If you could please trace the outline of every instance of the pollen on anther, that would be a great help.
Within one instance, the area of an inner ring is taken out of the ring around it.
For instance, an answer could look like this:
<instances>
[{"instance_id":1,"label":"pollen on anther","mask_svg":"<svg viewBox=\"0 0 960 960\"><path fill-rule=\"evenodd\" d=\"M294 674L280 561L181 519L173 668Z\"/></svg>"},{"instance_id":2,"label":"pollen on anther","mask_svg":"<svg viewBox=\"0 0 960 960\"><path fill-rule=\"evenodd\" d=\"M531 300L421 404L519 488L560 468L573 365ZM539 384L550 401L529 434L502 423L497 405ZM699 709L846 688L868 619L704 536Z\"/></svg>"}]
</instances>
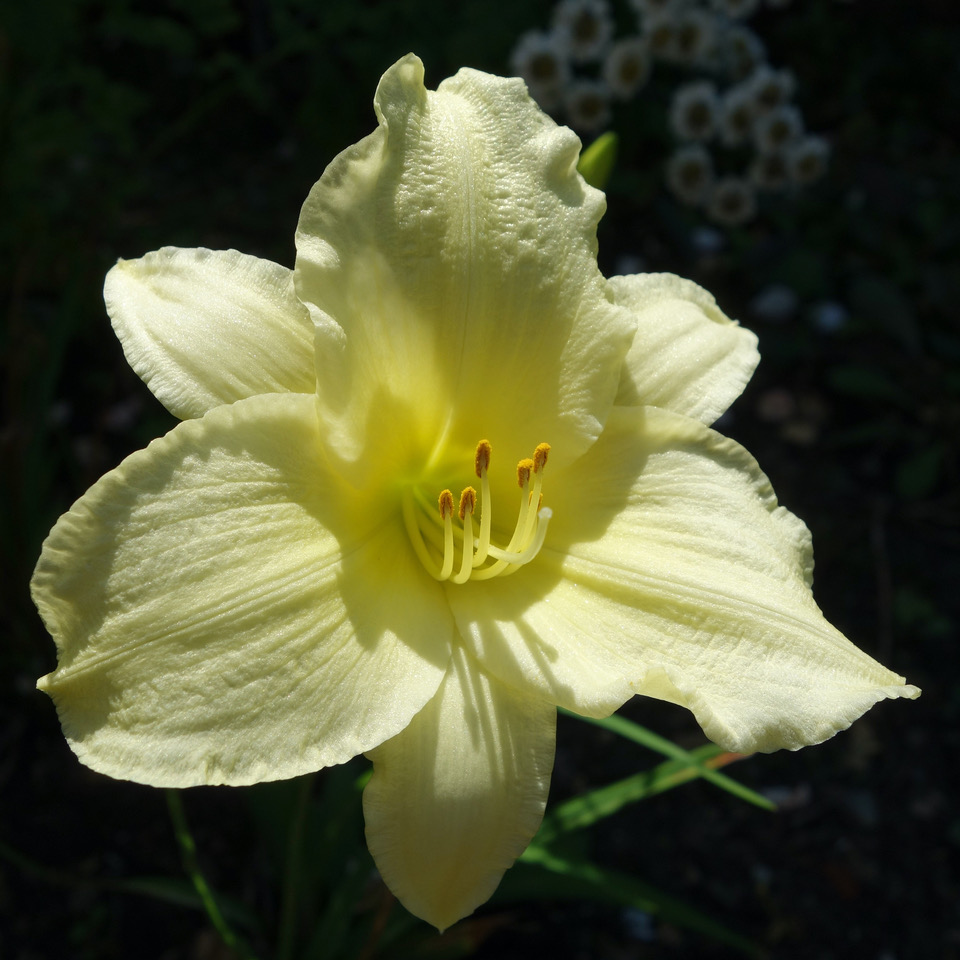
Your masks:
<instances>
[{"instance_id":1,"label":"pollen on anther","mask_svg":"<svg viewBox=\"0 0 960 960\"><path fill-rule=\"evenodd\" d=\"M517 477L519 488L524 489L530 481L530 476L535 464L532 459L526 458L518 462L517 469Z\"/></svg>"},{"instance_id":2,"label":"pollen on anther","mask_svg":"<svg viewBox=\"0 0 960 960\"><path fill-rule=\"evenodd\" d=\"M489 468L491 456L491 445L488 440L484 439L477 444L475 459L475 471L477 477L481 477L483 471Z\"/></svg>"},{"instance_id":3,"label":"pollen on anther","mask_svg":"<svg viewBox=\"0 0 960 960\"><path fill-rule=\"evenodd\" d=\"M454 508L454 502L452 493L449 489L445 489L439 494L438 503L441 518L446 519L452 516Z\"/></svg>"},{"instance_id":4,"label":"pollen on anther","mask_svg":"<svg viewBox=\"0 0 960 960\"><path fill-rule=\"evenodd\" d=\"M476 505L476 499L477 497L475 489L471 487L466 487L461 494L459 508L459 517L462 522L467 512L473 515Z\"/></svg>"},{"instance_id":5,"label":"pollen on anther","mask_svg":"<svg viewBox=\"0 0 960 960\"><path fill-rule=\"evenodd\" d=\"M536 446L534 457L534 472L537 473L541 471L547 462L549 452L551 448L548 443L541 443Z\"/></svg>"}]
</instances>

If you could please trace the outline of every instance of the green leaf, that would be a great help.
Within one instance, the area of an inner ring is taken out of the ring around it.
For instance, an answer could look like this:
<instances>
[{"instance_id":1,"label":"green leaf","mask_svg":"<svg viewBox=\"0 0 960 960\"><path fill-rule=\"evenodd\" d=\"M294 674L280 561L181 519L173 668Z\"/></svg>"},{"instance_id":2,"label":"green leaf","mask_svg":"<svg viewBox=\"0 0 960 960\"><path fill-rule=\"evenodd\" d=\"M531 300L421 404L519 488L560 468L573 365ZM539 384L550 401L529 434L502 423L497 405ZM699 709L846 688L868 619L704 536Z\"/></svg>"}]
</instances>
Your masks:
<instances>
[{"instance_id":1,"label":"green leaf","mask_svg":"<svg viewBox=\"0 0 960 960\"><path fill-rule=\"evenodd\" d=\"M717 762L709 766L707 761L720 756L728 757L727 762L742 758L747 755L725 753L714 745L706 745L716 751L711 755L687 751L650 730L623 717L615 715L605 718L582 717L561 708L561 713L601 727L683 764L695 771L688 779L699 776L733 795L764 809L771 810L777 809L773 803L761 795L716 770ZM673 776L676 772L670 771L663 776Z\"/></svg>"},{"instance_id":2,"label":"green leaf","mask_svg":"<svg viewBox=\"0 0 960 960\"><path fill-rule=\"evenodd\" d=\"M226 946L243 960L256 960L255 956L246 941L236 933L222 909L221 897L213 891L200 867L195 841L187 822L182 802L181 791L167 788L165 792L169 812L184 868L192 883L210 921Z\"/></svg>"},{"instance_id":3,"label":"green leaf","mask_svg":"<svg viewBox=\"0 0 960 960\"><path fill-rule=\"evenodd\" d=\"M707 744L690 754L694 762L678 759L665 761L651 770L643 771L576 797L556 806L545 816L534 843L547 844L562 834L583 829L615 813L627 805L666 791L703 776L704 763L714 759L740 756L726 753L714 744ZM774 809L774 805L767 799L731 779L725 789L764 809Z\"/></svg>"},{"instance_id":4,"label":"green leaf","mask_svg":"<svg viewBox=\"0 0 960 960\"><path fill-rule=\"evenodd\" d=\"M554 898L585 899L634 907L731 947L748 956L759 956L759 949L754 943L684 903L627 874L605 869L589 861L570 858L537 845L531 845L505 877L495 896L496 901Z\"/></svg>"},{"instance_id":5,"label":"green leaf","mask_svg":"<svg viewBox=\"0 0 960 960\"><path fill-rule=\"evenodd\" d=\"M596 138L582 153L578 165L578 171L589 184L598 189L604 189L609 181L616 159L618 144L618 138L616 133L609 131Z\"/></svg>"}]
</instances>

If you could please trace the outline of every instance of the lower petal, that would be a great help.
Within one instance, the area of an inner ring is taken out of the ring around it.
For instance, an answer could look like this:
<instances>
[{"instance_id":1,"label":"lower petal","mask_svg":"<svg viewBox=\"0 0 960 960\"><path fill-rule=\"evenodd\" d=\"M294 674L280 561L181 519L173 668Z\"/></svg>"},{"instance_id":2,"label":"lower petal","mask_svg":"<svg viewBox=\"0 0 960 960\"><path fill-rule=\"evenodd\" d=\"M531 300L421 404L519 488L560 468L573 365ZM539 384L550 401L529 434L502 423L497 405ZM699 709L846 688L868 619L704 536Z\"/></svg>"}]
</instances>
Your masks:
<instances>
[{"instance_id":1,"label":"lower petal","mask_svg":"<svg viewBox=\"0 0 960 960\"><path fill-rule=\"evenodd\" d=\"M555 745L555 709L544 700L525 696L487 676L461 647L455 649L449 671L437 694L402 733L369 753L375 772L363 795L368 846L387 885L409 911L443 930L470 913L490 897L505 872L526 847L540 825L548 792Z\"/></svg>"},{"instance_id":2,"label":"lower petal","mask_svg":"<svg viewBox=\"0 0 960 960\"><path fill-rule=\"evenodd\" d=\"M186 421L101 479L59 520L46 541L32 583L34 598L58 647L59 667L39 683L55 699L67 740L84 763L111 776L164 786L224 783L236 785L291 777L348 759L397 734L434 694L446 668L454 627L442 593L411 556L400 523L373 525L326 463L312 395L262 395L213 410L202 419Z\"/></svg>"}]
</instances>

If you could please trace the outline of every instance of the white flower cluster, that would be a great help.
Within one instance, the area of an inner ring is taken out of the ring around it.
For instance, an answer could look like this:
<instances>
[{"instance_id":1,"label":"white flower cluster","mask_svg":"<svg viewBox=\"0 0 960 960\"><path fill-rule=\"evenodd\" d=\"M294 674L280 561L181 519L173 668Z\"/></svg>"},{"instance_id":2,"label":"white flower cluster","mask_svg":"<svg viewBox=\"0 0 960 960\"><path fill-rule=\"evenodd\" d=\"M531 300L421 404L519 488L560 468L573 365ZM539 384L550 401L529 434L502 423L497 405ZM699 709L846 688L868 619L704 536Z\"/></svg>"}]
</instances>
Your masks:
<instances>
[{"instance_id":1,"label":"white flower cluster","mask_svg":"<svg viewBox=\"0 0 960 960\"><path fill-rule=\"evenodd\" d=\"M550 31L533 31L521 37L511 56L512 71L526 80L531 93L545 110L558 115L581 133L597 133L610 124L612 102L631 99L647 82L658 61L700 75L675 89L669 108L669 126L678 144L666 167L666 184L682 203L702 207L715 222L741 224L755 216L757 192L785 190L813 182L825 172L830 148L822 137L806 134L800 110L792 103L796 82L790 71L771 68L761 38L744 22L761 6L761 0L629 0L636 32L617 38L609 0L561 0L554 9ZM768 8L785 8L791 0L764 0Z\"/></svg>"}]
</instances>

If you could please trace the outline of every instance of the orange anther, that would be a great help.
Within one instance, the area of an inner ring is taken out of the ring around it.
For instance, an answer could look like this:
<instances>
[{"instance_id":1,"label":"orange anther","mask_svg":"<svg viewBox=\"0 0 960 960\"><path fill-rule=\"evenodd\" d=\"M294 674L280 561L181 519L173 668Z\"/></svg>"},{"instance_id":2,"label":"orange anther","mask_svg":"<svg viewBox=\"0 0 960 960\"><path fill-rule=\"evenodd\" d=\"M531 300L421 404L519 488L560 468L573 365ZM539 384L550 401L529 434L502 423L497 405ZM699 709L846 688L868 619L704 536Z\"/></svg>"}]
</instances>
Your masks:
<instances>
[{"instance_id":1,"label":"orange anther","mask_svg":"<svg viewBox=\"0 0 960 960\"><path fill-rule=\"evenodd\" d=\"M537 473L541 471L547 462L549 452L551 448L548 443L541 443L536 446L534 457L534 472Z\"/></svg>"},{"instance_id":2,"label":"orange anther","mask_svg":"<svg viewBox=\"0 0 960 960\"><path fill-rule=\"evenodd\" d=\"M459 517L462 522L467 512L473 514L475 509L477 496L475 489L471 487L466 487L461 494L459 508Z\"/></svg>"},{"instance_id":3,"label":"orange anther","mask_svg":"<svg viewBox=\"0 0 960 960\"><path fill-rule=\"evenodd\" d=\"M488 440L484 439L479 442L476 449L475 462L475 470L477 477L482 477L482 473L489 468L491 453L491 446Z\"/></svg>"},{"instance_id":4,"label":"orange anther","mask_svg":"<svg viewBox=\"0 0 960 960\"><path fill-rule=\"evenodd\" d=\"M518 484L522 490L529 484L531 472L533 471L535 465L532 459L527 458L520 461L517 466L517 474Z\"/></svg>"}]
</instances>

